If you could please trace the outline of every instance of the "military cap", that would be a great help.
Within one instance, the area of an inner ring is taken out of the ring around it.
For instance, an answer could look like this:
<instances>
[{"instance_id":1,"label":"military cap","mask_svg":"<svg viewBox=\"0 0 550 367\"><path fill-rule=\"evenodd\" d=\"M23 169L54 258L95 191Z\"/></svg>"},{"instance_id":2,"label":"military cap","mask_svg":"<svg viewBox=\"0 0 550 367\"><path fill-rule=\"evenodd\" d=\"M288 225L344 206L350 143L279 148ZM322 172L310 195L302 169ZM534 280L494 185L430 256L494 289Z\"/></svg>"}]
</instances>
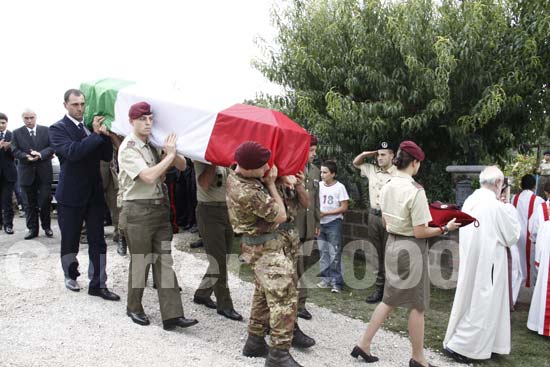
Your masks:
<instances>
[{"instance_id":1,"label":"military cap","mask_svg":"<svg viewBox=\"0 0 550 367\"><path fill-rule=\"evenodd\" d=\"M381 141L375 150L390 150L394 152L397 150L395 145L386 141Z\"/></svg>"},{"instance_id":2,"label":"military cap","mask_svg":"<svg viewBox=\"0 0 550 367\"><path fill-rule=\"evenodd\" d=\"M414 158L419 161L423 161L425 158L425 154L422 150L417 144L412 141L408 140L401 142L399 148L404 151L411 155Z\"/></svg>"},{"instance_id":3,"label":"military cap","mask_svg":"<svg viewBox=\"0 0 550 367\"><path fill-rule=\"evenodd\" d=\"M133 120L138 118L144 115L150 115L152 114L151 107L147 102L139 102L132 105L129 110L129 118Z\"/></svg>"},{"instance_id":4,"label":"military cap","mask_svg":"<svg viewBox=\"0 0 550 367\"><path fill-rule=\"evenodd\" d=\"M549 154L550 156L550 150L545 150L547 151L544 151L543 155L545 155Z\"/></svg>"},{"instance_id":5,"label":"military cap","mask_svg":"<svg viewBox=\"0 0 550 367\"><path fill-rule=\"evenodd\" d=\"M251 170L252 169L256 169L261 167L267 163L271 155L271 151L258 142L252 141L246 141L239 145L235 152L234 158L240 167Z\"/></svg>"},{"instance_id":6,"label":"military cap","mask_svg":"<svg viewBox=\"0 0 550 367\"><path fill-rule=\"evenodd\" d=\"M310 136L311 136L310 146L316 146L318 145L318 141L317 137L311 134Z\"/></svg>"}]
</instances>

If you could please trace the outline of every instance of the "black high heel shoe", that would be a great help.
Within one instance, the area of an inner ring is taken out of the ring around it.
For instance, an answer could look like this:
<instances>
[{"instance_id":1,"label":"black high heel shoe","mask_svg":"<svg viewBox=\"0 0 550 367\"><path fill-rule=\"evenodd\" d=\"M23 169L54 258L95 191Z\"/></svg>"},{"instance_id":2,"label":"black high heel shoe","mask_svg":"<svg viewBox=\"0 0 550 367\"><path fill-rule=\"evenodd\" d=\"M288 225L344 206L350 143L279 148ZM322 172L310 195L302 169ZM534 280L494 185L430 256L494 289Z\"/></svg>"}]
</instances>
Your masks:
<instances>
[{"instance_id":1,"label":"black high heel shoe","mask_svg":"<svg viewBox=\"0 0 550 367\"><path fill-rule=\"evenodd\" d=\"M410 359L409 363L409 367L425 367L422 364L413 359ZM433 365L432 365L428 363L428 367L437 367Z\"/></svg>"},{"instance_id":2,"label":"black high heel shoe","mask_svg":"<svg viewBox=\"0 0 550 367\"><path fill-rule=\"evenodd\" d=\"M371 363L379 361L379 358L370 354L365 353L360 347L356 346L352 349L351 355L352 357L356 358L360 356L363 358L366 363Z\"/></svg>"}]
</instances>

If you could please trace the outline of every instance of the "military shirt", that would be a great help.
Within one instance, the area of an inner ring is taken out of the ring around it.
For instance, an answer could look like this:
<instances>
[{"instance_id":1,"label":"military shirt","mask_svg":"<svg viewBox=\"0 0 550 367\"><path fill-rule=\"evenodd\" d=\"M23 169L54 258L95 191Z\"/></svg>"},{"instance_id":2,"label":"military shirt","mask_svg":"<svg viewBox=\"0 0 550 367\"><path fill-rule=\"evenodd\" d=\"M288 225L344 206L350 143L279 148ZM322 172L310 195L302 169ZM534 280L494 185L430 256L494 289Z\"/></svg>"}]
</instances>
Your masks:
<instances>
[{"instance_id":1,"label":"military shirt","mask_svg":"<svg viewBox=\"0 0 550 367\"><path fill-rule=\"evenodd\" d=\"M209 165L198 161L194 161L195 176L196 180L197 194L197 201L202 202L226 202L226 188L225 188L228 172L228 168L216 166L216 177L209 187L205 191L199 184L199 177L201 174Z\"/></svg>"},{"instance_id":2,"label":"military shirt","mask_svg":"<svg viewBox=\"0 0 550 367\"><path fill-rule=\"evenodd\" d=\"M543 160L540 165L539 167L541 176L542 175L550 175L550 162L547 162Z\"/></svg>"},{"instance_id":3,"label":"military shirt","mask_svg":"<svg viewBox=\"0 0 550 367\"><path fill-rule=\"evenodd\" d=\"M124 200L153 199L160 199L164 197L164 184L159 177L154 184L147 184L139 178L139 173L148 168L158 164L161 154L160 150L141 140L132 133L124 139L119 148L118 158L119 162L119 199Z\"/></svg>"},{"instance_id":4,"label":"military shirt","mask_svg":"<svg viewBox=\"0 0 550 367\"><path fill-rule=\"evenodd\" d=\"M301 207L296 190L288 187L283 184L277 184L277 189L280 196L285 206L287 217L287 223L294 223L297 216L298 210Z\"/></svg>"},{"instance_id":5,"label":"military shirt","mask_svg":"<svg viewBox=\"0 0 550 367\"><path fill-rule=\"evenodd\" d=\"M278 225L274 222L278 215L280 210L279 206L271 196L260 180L256 178L246 178L230 170L227 178L226 187L226 200L228 208L229 216L234 232L238 234L246 234L252 236L257 236L275 231Z\"/></svg>"},{"instance_id":6,"label":"military shirt","mask_svg":"<svg viewBox=\"0 0 550 367\"><path fill-rule=\"evenodd\" d=\"M320 227L320 208L319 191L320 169L310 162L306 166L304 171L305 177L304 185L309 197L310 204L308 208L299 208L295 222L300 234L301 239L312 239L315 235L315 229Z\"/></svg>"},{"instance_id":7,"label":"military shirt","mask_svg":"<svg viewBox=\"0 0 550 367\"><path fill-rule=\"evenodd\" d=\"M380 195L380 203L383 217L386 223L386 230L390 233L405 236L414 236L413 227L419 225L426 224L432 220L426 195L424 189L418 184L414 180L410 175L397 170L395 175L382 189Z\"/></svg>"},{"instance_id":8,"label":"military shirt","mask_svg":"<svg viewBox=\"0 0 550 367\"><path fill-rule=\"evenodd\" d=\"M393 164L388 170L384 170L381 168L372 164L367 163L363 163L360 167L362 177L368 177L369 195L369 199L371 208L380 209L380 192L382 188L390 179L396 175L397 169Z\"/></svg>"}]
</instances>

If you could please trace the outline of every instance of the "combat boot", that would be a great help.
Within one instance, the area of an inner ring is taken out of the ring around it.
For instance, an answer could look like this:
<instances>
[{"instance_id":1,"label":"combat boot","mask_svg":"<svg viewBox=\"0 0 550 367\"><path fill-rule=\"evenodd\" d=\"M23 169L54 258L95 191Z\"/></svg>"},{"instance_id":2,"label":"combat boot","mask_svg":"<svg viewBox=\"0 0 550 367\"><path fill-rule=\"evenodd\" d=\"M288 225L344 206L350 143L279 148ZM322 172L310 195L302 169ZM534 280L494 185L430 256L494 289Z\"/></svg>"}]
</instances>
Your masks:
<instances>
[{"instance_id":1,"label":"combat boot","mask_svg":"<svg viewBox=\"0 0 550 367\"><path fill-rule=\"evenodd\" d=\"M264 358L268 355L269 349L268 351L268 346L264 338L265 337L260 337L255 335L249 334L243 350L242 354L247 357L264 357Z\"/></svg>"},{"instance_id":2,"label":"combat boot","mask_svg":"<svg viewBox=\"0 0 550 367\"><path fill-rule=\"evenodd\" d=\"M284 349L270 348L268 356L264 367L304 367L297 363L290 354L288 349Z\"/></svg>"},{"instance_id":3,"label":"combat boot","mask_svg":"<svg viewBox=\"0 0 550 367\"><path fill-rule=\"evenodd\" d=\"M304 349L312 347L316 343L314 339L308 336L302 332L297 323L296 322L293 333L292 346L295 347L300 348L304 348Z\"/></svg>"}]
</instances>

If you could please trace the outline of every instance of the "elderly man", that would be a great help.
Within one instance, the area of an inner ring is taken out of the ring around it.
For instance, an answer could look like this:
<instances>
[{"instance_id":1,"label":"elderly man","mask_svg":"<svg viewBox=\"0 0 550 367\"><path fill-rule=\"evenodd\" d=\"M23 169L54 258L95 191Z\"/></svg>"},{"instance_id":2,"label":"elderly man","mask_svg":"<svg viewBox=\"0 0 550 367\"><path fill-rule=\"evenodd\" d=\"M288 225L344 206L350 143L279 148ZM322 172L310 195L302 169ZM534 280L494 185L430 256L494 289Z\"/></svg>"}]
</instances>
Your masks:
<instances>
[{"instance_id":1,"label":"elderly man","mask_svg":"<svg viewBox=\"0 0 550 367\"><path fill-rule=\"evenodd\" d=\"M516 243L520 234L520 222L515 208L510 204L505 204L499 200L504 182L504 175L497 167L491 166L482 171L479 177L481 187L468 197L463 206L462 210L479 221L478 227L472 225L461 228L459 237L460 263L456 293L444 342L444 353L461 363L468 363L470 359L481 360L490 358L492 353L509 354L511 345L510 308L512 304L508 276L510 247Z\"/></svg>"},{"instance_id":2,"label":"elderly man","mask_svg":"<svg viewBox=\"0 0 550 367\"><path fill-rule=\"evenodd\" d=\"M185 158L176 154L176 134L169 134L165 140L163 157L160 150L150 145L149 139L153 122L153 117L150 105L144 101L131 106L129 112L130 123L133 127L132 133L123 140L118 152L120 189L122 200L122 210L120 214L120 226L124 234L131 253L128 282L127 314L133 322L144 326L150 323L142 305L142 299L149 266L152 264L154 281L157 285L157 289L164 330L172 330L177 327L186 328L196 324L198 320L185 318L176 275L172 268L173 262L171 254L172 227L169 221L169 211L167 190L163 178L168 169L174 165L179 169L185 169Z\"/></svg>"},{"instance_id":3,"label":"elderly man","mask_svg":"<svg viewBox=\"0 0 550 367\"><path fill-rule=\"evenodd\" d=\"M27 198L26 223L28 231L24 238L28 240L38 236L39 228L39 217L43 229L47 237L53 237L53 232L51 228L51 204L52 158L54 151L50 144L48 127L36 124L36 113L27 108L22 114L24 126L14 130L12 142L14 156L18 159L18 168L19 183Z\"/></svg>"},{"instance_id":4,"label":"elderly man","mask_svg":"<svg viewBox=\"0 0 550 367\"><path fill-rule=\"evenodd\" d=\"M353 165L361 171L361 176L368 178L370 208L368 222L368 240L373 244L377 251L378 259L378 269L375 287L375 291L366 298L366 302L371 304L379 302L382 300L385 281L385 267L384 263L386 243L388 235L381 216L380 201L380 192L382 188L396 173L396 168L393 164L394 152L394 147L383 140L379 145L377 150L363 152L353 159ZM366 158L376 157L377 166L365 162Z\"/></svg>"}]
</instances>

